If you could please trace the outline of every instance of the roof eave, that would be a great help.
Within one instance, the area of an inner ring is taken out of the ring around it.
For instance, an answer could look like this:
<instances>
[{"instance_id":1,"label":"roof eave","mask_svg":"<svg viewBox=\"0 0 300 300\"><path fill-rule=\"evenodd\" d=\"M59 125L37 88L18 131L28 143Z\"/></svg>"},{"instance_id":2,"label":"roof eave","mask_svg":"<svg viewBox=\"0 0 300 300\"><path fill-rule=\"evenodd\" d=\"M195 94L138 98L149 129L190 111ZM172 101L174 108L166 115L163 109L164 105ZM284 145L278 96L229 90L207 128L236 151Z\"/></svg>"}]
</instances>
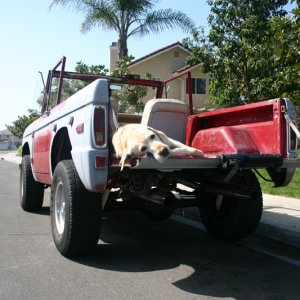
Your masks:
<instances>
[{"instance_id":1,"label":"roof eave","mask_svg":"<svg viewBox=\"0 0 300 300\"><path fill-rule=\"evenodd\" d=\"M179 42L176 43L172 44L160 49L149 54L138 59L134 61L129 64L129 67L135 66L148 60L153 58L154 57L164 53L168 51L173 49L174 48L178 47L183 50L188 54L191 52L189 51L183 47L183 45Z\"/></svg>"}]
</instances>

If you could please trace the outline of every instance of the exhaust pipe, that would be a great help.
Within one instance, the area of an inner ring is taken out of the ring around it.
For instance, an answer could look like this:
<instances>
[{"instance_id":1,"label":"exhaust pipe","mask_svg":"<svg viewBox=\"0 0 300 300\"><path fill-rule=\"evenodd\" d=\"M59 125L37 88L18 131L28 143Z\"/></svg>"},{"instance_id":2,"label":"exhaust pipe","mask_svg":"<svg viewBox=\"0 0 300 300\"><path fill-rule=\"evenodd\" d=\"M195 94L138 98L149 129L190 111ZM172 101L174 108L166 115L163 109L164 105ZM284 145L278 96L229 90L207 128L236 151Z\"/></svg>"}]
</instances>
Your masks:
<instances>
[{"instance_id":1,"label":"exhaust pipe","mask_svg":"<svg viewBox=\"0 0 300 300\"><path fill-rule=\"evenodd\" d=\"M138 197L143 198L141 199L147 200L159 206L164 205L173 201L175 201L176 198L175 197L171 192L165 191L157 188L153 188L155 189L151 189L148 193L143 194L139 194Z\"/></svg>"},{"instance_id":2,"label":"exhaust pipe","mask_svg":"<svg viewBox=\"0 0 300 300\"><path fill-rule=\"evenodd\" d=\"M146 194L139 194L139 196L138 197L144 200L144 204L142 209L143 211L147 216L148 217L153 220L163 220L169 218L173 213L176 207L176 199L174 195L170 192L161 190L162 189L159 189L155 188L151 190Z\"/></svg>"}]
</instances>

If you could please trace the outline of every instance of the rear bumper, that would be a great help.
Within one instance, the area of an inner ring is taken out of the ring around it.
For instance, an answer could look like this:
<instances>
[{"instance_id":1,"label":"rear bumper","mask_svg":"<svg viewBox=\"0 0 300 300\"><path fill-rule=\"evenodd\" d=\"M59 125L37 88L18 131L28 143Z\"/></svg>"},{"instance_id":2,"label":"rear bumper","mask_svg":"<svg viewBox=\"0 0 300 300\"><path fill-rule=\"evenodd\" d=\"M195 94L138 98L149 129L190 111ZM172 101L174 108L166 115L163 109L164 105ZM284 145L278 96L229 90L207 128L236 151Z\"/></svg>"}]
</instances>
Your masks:
<instances>
[{"instance_id":1,"label":"rear bumper","mask_svg":"<svg viewBox=\"0 0 300 300\"><path fill-rule=\"evenodd\" d=\"M132 164L127 166L135 170L144 169L154 169L168 172L176 170L189 169L213 169L217 168L224 169L230 169L237 166L241 169L251 169L274 168L300 168L300 160L288 159L283 159L281 155L274 154L266 155L255 155L233 154L231 155L215 156L211 157L197 158L189 157L191 158L170 158L162 164L159 163L151 157L144 157L133 160ZM111 167L119 168L118 160L114 160L111 165Z\"/></svg>"}]
</instances>

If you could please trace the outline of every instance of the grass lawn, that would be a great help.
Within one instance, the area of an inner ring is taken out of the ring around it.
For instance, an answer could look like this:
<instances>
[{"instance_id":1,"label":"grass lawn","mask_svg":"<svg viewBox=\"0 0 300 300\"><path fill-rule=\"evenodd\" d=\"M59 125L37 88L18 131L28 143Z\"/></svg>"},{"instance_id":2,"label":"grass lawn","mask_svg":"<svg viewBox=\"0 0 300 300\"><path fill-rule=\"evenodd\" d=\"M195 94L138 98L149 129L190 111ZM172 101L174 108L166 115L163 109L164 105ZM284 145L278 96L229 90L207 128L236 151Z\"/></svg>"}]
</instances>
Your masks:
<instances>
[{"instance_id":1,"label":"grass lawn","mask_svg":"<svg viewBox=\"0 0 300 300\"><path fill-rule=\"evenodd\" d=\"M275 188L273 183L265 181L258 176L257 177L261 185L262 191L263 193L268 194L283 196L294 198L298 198L300 201L300 171L299 167L296 171L291 183L287 186L283 187L277 187ZM259 171L264 177L269 178L268 173L264 170L259 170Z\"/></svg>"},{"instance_id":2,"label":"grass lawn","mask_svg":"<svg viewBox=\"0 0 300 300\"><path fill-rule=\"evenodd\" d=\"M262 191L263 193L275 195L283 196L300 199L300 170L299 167L296 171L291 183L287 186L283 187L275 188L273 183L271 182L267 182L262 179L258 176L257 177L261 185ZM270 178L268 174L265 170L259 170L260 173L266 178ZM300 152L298 149L298 159L300 156Z\"/></svg>"}]
</instances>

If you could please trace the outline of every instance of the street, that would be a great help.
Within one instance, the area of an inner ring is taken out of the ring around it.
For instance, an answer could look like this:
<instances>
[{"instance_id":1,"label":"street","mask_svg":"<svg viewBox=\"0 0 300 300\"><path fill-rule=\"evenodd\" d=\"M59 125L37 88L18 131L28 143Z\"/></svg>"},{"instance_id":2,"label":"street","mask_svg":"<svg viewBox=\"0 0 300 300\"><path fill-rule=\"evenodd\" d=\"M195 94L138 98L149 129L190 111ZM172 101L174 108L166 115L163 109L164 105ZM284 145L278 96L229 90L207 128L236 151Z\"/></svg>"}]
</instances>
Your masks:
<instances>
[{"instance_id":1,"label":"street","mask_svg":"<svg viewBox=\"0 0 300 300\"><path fill-rule=\"evenodd\" d=\"M60 255L53 243L50 227L49 208L49 188L45 193L44 209L37 213L26 213L19 206L19 172L18 165L0 160L0 300L23 299L128 299L270 299L300 299L300 266L259 251L247 246L247 241L230 243L216 240L198 228L171 220L160 222L149 221L140 212L112 212L104 215L101 238L96 252L89 256L68 259ZM282 252L296 251L291 247L279 247L274 241L271 247L282 250L278 257L286 255ZM256 243L260 243L264 240L255 238Z\"/></svg>"}]
</instances>

